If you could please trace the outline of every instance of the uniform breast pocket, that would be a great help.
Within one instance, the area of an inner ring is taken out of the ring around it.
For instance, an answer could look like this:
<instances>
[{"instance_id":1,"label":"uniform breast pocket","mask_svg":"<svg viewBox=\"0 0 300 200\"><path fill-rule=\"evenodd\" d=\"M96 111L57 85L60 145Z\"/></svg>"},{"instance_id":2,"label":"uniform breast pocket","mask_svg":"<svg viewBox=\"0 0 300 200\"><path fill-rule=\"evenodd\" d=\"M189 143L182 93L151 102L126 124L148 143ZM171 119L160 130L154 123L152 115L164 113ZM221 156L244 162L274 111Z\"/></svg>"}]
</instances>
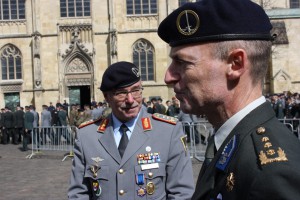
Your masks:
<instances>
[{"instance_id":1,"label":"uniform breast pocket","mask_svg":"<svg viewBox=\"0 0 300 200\"><path fill-rule=\"evenodd\" d=\"M90 191L91 192L94 199L105 200L110 199L109 194L109 166L100 166L98 170L93 169L93 171L89 166L85 171L85 175L83 176L87 179L88 179Z\"/></svg>"},{"instance_id":2,"label":"uniform breast pocket","mask_svg":"<svg viewBox=\"0 0 300 200\"><path fill-rule=\"evenodd\" d=\"M145 180L143 185L137 185L138 188L144 188L145 190L145 199L150 200L159 200L164 199L166 198L165 185L166 179L166 175L165 164L163 163L159 163L159 167L157 168L142 170L140 165L135 167L136 174L144 174Z\"/></svg>"}]
</instances>

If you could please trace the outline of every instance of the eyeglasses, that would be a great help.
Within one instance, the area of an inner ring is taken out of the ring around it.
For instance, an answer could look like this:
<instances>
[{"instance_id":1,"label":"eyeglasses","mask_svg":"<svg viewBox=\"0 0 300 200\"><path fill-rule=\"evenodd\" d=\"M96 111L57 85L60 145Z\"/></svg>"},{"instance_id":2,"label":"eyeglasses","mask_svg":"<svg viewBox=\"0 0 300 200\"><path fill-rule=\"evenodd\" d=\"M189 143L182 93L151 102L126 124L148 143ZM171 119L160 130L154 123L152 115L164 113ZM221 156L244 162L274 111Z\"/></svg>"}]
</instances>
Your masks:
<instances>
[{"instance_id":1,"label":"eyeglasses","mask_svg":"<svg viewBox=\"0 0 300 200\"><path fill-rule=\"evenodd\" d=\"M117 91L113 93L115 97L117 97L119 99L124 99L128 96L129 92L131 94L133 98L140 98L143 90L144 88L141 87L141 88L134 89L130 91Z\"/></svg>"}]
</instances>

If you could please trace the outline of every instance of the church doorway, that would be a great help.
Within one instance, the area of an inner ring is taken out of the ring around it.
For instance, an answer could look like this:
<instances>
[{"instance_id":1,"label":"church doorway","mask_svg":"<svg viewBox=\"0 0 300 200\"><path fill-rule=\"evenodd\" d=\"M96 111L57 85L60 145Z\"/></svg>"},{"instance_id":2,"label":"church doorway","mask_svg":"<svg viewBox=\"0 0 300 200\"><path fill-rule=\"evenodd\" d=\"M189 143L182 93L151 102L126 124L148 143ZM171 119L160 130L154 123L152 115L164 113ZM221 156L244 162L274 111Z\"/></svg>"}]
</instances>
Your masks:
<instances>
[{"instance_id":1,"label":"church doorway","mask_svg":"<svg viewBox=\"0 0 300 200\"><path fill-rule=\"evenodd\" d=\"M90 105L91 101L90 86L69 86L69 97L70 105L75 104L79 104L82 109L85 104L86 104Z\"/></svg>"}]
</instances>

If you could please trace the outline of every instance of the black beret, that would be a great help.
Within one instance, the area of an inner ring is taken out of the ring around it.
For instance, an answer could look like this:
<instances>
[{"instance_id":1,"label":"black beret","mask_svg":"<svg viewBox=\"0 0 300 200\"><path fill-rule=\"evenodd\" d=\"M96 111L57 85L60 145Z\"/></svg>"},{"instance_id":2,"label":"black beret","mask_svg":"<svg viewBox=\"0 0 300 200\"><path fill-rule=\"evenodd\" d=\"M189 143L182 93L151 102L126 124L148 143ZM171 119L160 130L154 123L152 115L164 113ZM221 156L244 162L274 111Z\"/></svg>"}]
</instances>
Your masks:
<instances>
[{"instance_id":1,"label":"black beret","mask_svg":"<svg viewBox=\"0 0 300 200\"><path fill-rule=\"evenodd\" d=\"M270 33L272 26L268 17L263 9L258 5L249 0L203 0L195 3L187 3L175 10L160 23L158 30L158 36L172 47L187 44L201 42L221 41L230 40L271 40L273 39Z\"/></svg>"},{"instance_id":2,"label":"black beret","mask_svg":"<svg viewBox=\"0 0 300 200\"><path fill-rule=\"evenodd\" d=\"M102 82L100 88L100 90L104 92L116 89L127 87L136 83L141 80L140 79L139 68L137 67L132 63L124 61L123 61L112 64L108 67L104 73L102 78Z\"/></svg>"}]
</instances>

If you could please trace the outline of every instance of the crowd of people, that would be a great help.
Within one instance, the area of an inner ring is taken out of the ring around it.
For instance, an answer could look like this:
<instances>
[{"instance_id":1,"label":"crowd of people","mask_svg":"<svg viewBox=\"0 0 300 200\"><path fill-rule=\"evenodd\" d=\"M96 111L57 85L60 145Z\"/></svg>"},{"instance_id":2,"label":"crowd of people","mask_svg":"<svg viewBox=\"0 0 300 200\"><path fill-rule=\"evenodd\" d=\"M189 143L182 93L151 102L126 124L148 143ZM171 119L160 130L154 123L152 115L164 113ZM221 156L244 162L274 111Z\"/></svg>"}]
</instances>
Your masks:
<instances>
[{"instance_id":1,"label":"crowd of people","mask_svg":"<svg viewBox=\"0 0 300 200\"><path fill-rule=\"evenodd\" d=\"M8 107L2 108L0 114L0 140L2 144L6 144L10 143L17 144L21 143L24 136L28 135L28 143L31 142L30 134L24 132L30 133L31 130L36 127L63 126L74 126L78 127L81 123L91 120L96 120L102 116L106 116L112 111L107 102L96 102L93 98L91 102L92 103L84 105L82 110L79 104L74 104L70 105L65 101L61 104L58 100L55 107L51 101L48 105L43 105L40 113L37 112L35 106L32 105L23 107L17 106L12 112L12 109ZM285 120L285 122L292 124L294 131L298 128L299 124L298 120L300 117L300 93L293 93L285 91L281 93L265 95L267 101L269 101L278 119ZM184 113L180 108L179 100L175 97L170 100L163 101L161 97L148 99L144 97L143 100L143 108L150 114L158 113L177 118L180 122L196 122L205 117L206 116L198 116ZM28 113L26 118L26 112L30 112L33 116L32 118ZM206 141L201 134L201 142ZM199 141L197 136L196 142L198 145ZM186 133L189 137L189 133L187 130ZM32 122L32 128L30 125Z\"/></svg>"},{"instance_id":2,"label":"crowd of people","mask_svg":"<svg viewBox=\"0 0 300 200\"><path fill-rule=\"evenodd\" d=\"M71 106L65 101L61 104L58 100L55 107L51 101L48 105L43 105L40 113L35 110L37 109L33 105L22 107L18 105L14 108L5 107L1 109L0 116L0 142L3 144L7 144L11 143L17 145L23 142L23 149L21 150L27 151L27 144L31 143L32 139L32 132L35 128L39 127L43 127L47 128L55 126L55 127L74 126L78 127L83 122L99 118L99 117L108 113L110 109L104 101L104 103L100 102L95 104L93 101L89 104L84 105L83 109L77 104L72 104ZM48 135L44 137L48 138L51 136Z\"/></svg>"}]
</instances>

